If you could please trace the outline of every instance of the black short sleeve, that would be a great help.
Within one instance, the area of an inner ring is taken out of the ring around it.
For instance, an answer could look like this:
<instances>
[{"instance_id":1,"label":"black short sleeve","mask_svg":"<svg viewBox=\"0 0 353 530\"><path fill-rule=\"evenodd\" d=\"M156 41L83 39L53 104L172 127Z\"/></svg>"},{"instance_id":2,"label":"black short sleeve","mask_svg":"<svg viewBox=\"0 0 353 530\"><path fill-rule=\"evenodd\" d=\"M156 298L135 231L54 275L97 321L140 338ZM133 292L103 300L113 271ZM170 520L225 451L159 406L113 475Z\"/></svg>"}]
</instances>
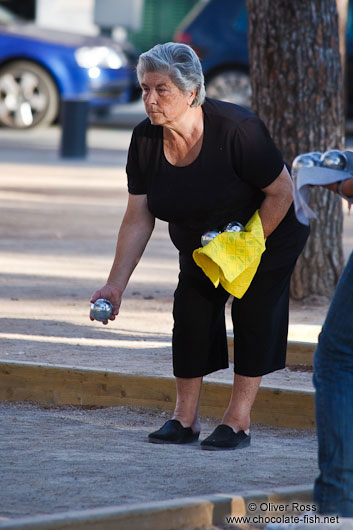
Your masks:
<instances>
[{"instance_id":1,"label":"black short sleeve","mask_svg":"<svg viewBox=\"0 0 353 530\"><path fill-rule=\"evenodd\" d=\"M132 136L128 152L128 155L126 169L128 184L128 189L129 193L134 195L147 194L147 188L146 177L140 166L139 159L139 155L138 151L139 147L138 137L135 129Z\"/></svg>"},{"instance_id":2,"label":"black short sleeve","mask_svg":"<svg viewBox=\"0 0 353 530\"><path fill-rule=\"evenodd\" d=\"M251 117L241 122L238 126L235 139L234 162L237 172L240 178L258 188L264 188L271 184L279 175L283 169L284 163L282 156L280 152L275 145L264 123L258 117Z\"/></svg>"}]
</instances>

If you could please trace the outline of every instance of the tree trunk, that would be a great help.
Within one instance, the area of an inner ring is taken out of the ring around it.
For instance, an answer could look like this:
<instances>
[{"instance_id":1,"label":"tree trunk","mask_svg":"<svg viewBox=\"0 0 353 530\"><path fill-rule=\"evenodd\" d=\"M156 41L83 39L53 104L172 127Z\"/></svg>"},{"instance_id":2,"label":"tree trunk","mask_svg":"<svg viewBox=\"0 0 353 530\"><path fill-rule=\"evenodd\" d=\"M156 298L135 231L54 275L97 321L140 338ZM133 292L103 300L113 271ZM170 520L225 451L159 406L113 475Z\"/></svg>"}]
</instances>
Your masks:
<instances>
[{"instance_id":1,"label":"tree trunk","mask_svg":"<svg viewBox=\"0 0 353 530\"><path fill-rule=\"evenodd\" d=\"M338 15L338 22L339 42L339 46L341 59L341 63L343 71L345 70L346 60L346 35L348 12L348 4L349 0L336 0Z\"/></svg>"},{"instance_id":2,"label":"tree trunk","mask_svg":"<svg viewBox=\"0 0 353 530\"><path fill-rule=\"evenodd\" d=\"M295 0L247 0L249 20L249 48L251 69L252 103L254 110L265 123L286 161L290 164L297 155L305 152L344 148L344 117L342 72L340 59L336 0L313 0L309 1ZM292 278L291 296L297 300L313 296L331 297L343 266L342 233L343 217L341 199L331 192L320 188L312 188L310 203L318 217L311 222L311 234L303 252L299 258Z\"/></svg>"},{"instance_id":3,"label":"tree trunk","mask_svg":"<svg viewBox=\"0 0 353 530\"><path fill-rule=\"evenodd\" d=\"M344 113L346 117L348 105L348 81L346 73L347 71L346 39L349 0L336 0L337 5L338 17L339 46L340 52L341 62L343 81L343 89Z\"/></svg>"}]
</instances>

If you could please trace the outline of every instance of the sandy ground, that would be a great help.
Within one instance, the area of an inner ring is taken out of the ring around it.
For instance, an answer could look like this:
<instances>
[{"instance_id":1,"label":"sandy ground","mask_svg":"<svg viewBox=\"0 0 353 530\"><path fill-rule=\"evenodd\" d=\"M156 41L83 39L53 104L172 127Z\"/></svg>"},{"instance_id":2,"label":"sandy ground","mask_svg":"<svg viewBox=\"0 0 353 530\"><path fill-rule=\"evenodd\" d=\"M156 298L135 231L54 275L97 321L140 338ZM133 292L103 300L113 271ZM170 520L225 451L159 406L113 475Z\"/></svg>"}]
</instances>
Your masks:
<instances>
[{"instance_id":1,"label":"sandy ground","mask_svg":"<svg viewBox=\"0 0 353 530\"><path fill-rule=\"evenodd\" d=\"M147 435L168 418L161 411L123 407L87 410L73 407L44 408L29 404L0 404L0 492L0 517L14 518L30 515L160 500L213 493L239 493L252 490L266 490L281 486L311 484L317 472L315 434L311 431L294 431L254 426L252 433L252 447L237 451L217 452L201 451L199 444L187 446L159 445L147 443ZM203 436L207 436L216 425L215 420L202 418Z\"/></svg>"},{"instance_id":2,"label":"sandy ground","mask_svg":"<svg viewBox=\"0 0 353 530\"><path fill-rule=\"evenodd\" d=\"M165 224L158 222L145 254L135 272L126 292L119 317L114 324L105 327L88 319L89 299L92 292L104 284L113 256L117 231L126 203L126 180L124 165L131 131L94 129L89 134L89 157L82 161L61 160L58 156L59 130L54 129L15 134L0 129L1 274L0 279L0 360L82 366L153 375L171 375L171 306L178 273L177 254L169 240ZM282 485L311 484L316 474L316 444L313 432L292 431L254 426L252 448L240 452L210 453L194 447L155 446L146 442L147 434L167 419L161 412L124 408L89 410L69 408L43 408L30 404L4 404L0 405L0 467L0 516L8 517L171 498L215 492L239 492ZM327 305L291 303L289 339L315 342L327 309ZM264 378L264 385L311 387L311 374L286 370ZM352 247L353 217L345 217L345 251ZM232 380L232 368L212 376L218 380ZM207 435L216 423L205 418L203 435ZM231 329L228 309L227 322Z\"/></svg>"}]
</instances>

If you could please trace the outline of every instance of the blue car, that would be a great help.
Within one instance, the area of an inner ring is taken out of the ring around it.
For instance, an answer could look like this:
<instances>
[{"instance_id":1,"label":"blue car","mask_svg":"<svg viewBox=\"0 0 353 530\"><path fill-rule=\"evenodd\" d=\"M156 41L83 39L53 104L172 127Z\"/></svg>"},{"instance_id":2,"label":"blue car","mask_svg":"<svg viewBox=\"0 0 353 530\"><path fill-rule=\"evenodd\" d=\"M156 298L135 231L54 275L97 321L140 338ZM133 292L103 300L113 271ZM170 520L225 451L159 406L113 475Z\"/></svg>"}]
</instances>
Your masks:
<instances>
[{"instance_id":1,"label":"blue car","mask_svg":"<svg viewBox=\"0 0 353 530\"><path fill-rule=\"evenodd\" d=\"M204 72L207 95L219 99L250 107L251 99L247 34L247 13L245 0L200 0L178 27L174 36L174 41L188 44L194 48L200 58Z\"/></svg>"},{"instance_id":2,"label":"blue car","mask_svg":"<svg viewBox=\"0 0 353 530\"><path fill-rule=\"evenodd\" d=\"M249 74L249 64L247 34L248 19L247 21L246 0L200 0L178 27L174 36L175 42L181 42L191 45L200 57L205 77L207 95L219 99L250 107L251 103L251 94ZM353 74L353 1L349 1L347 31L347 116L353 116L353 85L351 81Z\"/></svg>"},{"instance_id":3,"label":"blue car","mask_svg":"<svg viewBox=\"0 0 353 530\"><path fill-rule=\"evenodd\" d=\"M43 28L21 21L0 5L0 125L12 128L26 128L50 124L57 118L62 99L87 99L92 108L100 109L121 103L129 102L139 97L135 68L137 58L134 49L127 44L123 46L108 38L86 36Z\"/></svg>"}]
</instances>

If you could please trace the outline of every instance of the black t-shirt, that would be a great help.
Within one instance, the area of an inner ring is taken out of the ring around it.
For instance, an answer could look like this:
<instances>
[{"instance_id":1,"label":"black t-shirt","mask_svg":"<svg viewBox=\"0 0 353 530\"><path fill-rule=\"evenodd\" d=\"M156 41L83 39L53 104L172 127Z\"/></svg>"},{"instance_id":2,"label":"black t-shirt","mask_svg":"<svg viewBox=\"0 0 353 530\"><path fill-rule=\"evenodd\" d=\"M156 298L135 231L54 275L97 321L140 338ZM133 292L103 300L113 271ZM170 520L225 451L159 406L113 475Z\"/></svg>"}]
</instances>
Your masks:
<instances>
[{"instance_id":1,"label":"black t-shirt","mask_svg":"<svg viewBox=\"0 0 353 530\"><path fill-rule=\"evenodd\" d=\"M168 222L171 238L176 247L183 253L190 253L200 246L200 236L206 231L213 228L221 228L230 221L238 221L245 224L264 200L264 195L261 189L269 185L279 176L284 164L281 154L275 145L262 121L250 111L236 105L206 98L202 107L204 116L204 134L201 150L197 158L189 166L177 167L169 163L164 155L163 144L163 127L153 126L148 118L135 127L130 144L127 163L128 189L130 194L147 194L149 209L154 216Z\"/></svg>"}]
</instances>

